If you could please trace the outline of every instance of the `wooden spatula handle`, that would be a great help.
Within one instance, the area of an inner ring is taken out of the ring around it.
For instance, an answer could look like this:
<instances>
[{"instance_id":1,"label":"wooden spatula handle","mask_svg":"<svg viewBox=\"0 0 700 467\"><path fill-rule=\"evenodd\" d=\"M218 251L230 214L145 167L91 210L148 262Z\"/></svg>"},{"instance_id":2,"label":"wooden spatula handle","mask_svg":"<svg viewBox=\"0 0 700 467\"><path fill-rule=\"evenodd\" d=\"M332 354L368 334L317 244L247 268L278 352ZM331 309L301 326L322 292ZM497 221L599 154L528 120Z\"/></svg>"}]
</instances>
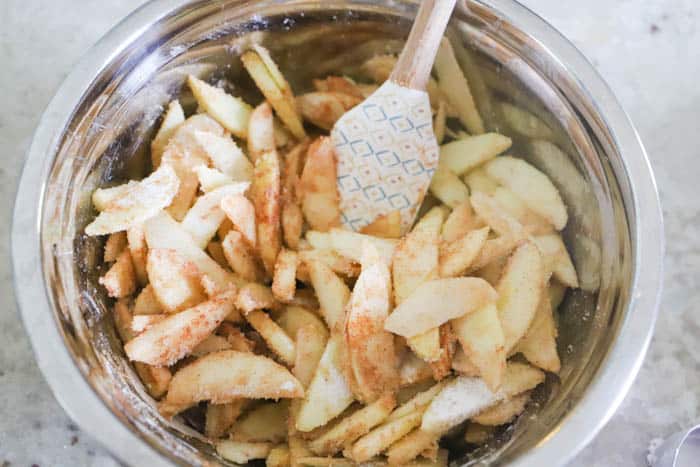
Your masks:
<instances>
[{"instance_id":1,"label":"wooden spatula handle","mask_svg":"<svg viewBox=\"0 0 700 467\"><path fill-rule=\"evenodd\" d=\"M456 0L422 0L421 5L405 46L389 79L394 82L404 87L421 90L426 88L438 49L449 19L455 6Z\"/></svg>"}]
</instances>

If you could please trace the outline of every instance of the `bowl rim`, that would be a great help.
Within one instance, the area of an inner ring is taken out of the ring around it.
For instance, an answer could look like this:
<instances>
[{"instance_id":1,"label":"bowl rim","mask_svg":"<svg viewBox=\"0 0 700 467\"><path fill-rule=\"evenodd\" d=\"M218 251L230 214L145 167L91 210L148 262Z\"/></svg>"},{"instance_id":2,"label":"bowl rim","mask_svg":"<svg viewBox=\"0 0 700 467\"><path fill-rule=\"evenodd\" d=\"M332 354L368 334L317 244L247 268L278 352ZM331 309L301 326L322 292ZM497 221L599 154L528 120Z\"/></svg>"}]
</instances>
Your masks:
<instances>
[{"instance_id":1,"label":"bowl rim","mask_svg":"<svg viewBox=\"0 0 700 467\"><path fill-rule=\"evenodd\" d=\"M662 212L653 172L640 138L627 115L604 80L576 47L544 19L514 0L476 0L481 4L501 12L519 29L525 31L544 47L584 86L599 115L608 127L622 159L632 193L634 218L630 226L633 246L633 273L630 302L617 335L582 397L553 432L537 445L513 461L514 466L562 465L568 462L589 443L613 415L630 389L641 366L652 337L662 290L664 244ZM85 379L66 346L54 319L45 319L52 313L43 277L40 250L40 225L46 178L52 165L61 136L72 116L74 103L79 101L101 70L131 42L155 23L194 1L190 0L151 0L131 13L92 46L64 81L42 115L27 153L15 201L11 233L12 263L16 300L39 367L57 400L74 421L122 461L132 465L171 466L171 461L139 437L110 410Z\"/></svg>"}]
</instances>

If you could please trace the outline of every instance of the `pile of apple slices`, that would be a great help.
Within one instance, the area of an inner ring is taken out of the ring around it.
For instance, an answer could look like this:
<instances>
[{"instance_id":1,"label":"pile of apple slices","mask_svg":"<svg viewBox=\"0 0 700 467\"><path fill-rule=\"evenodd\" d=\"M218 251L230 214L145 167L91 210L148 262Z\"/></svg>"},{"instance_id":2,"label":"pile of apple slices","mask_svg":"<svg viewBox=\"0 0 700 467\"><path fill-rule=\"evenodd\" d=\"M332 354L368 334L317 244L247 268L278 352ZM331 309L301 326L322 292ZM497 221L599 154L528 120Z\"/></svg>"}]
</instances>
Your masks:
<instances>
[{"instance_id":1,"label":"pile of apple slices","mask_svg":"<svg viewBox=\"0 0 700 467\"><path fill-rule=\"evenodd\" d=\"M207 411L204 429L221 456L238 464L265 457L268 465L446 465L448 454L437 445L444 434L469 420L468 434L510 422L526 408L533 389L560 369L555 312L567 288L578 288L578 275L559 232L567 225L567 209L553 181L525 160L502 154L512 146L510 137L485 132L473 100L455 105L465 94L453 87L468 85L448 44L441 52L431 90L438 125L445 131L439 167L414 227L404 235L397 212L387 213L359 232L340 229L335 154L324 131L377 85L336 76L314 81L315 91L297 98L267 50L256 45L242 55L241 60L266 100L255 107L191 75L186 82L198 102L198 112L187 117L177 100L169 105L151 147L153 172L141 180L95 191L92 200L98 215L85 229L86 235L107 235L103 259L108 266L99 282L115 300L113 318L128 358L165 418L199 408ZM395 57L377 57L361 68L377 78Z\"/></svg>"}]
</instances>

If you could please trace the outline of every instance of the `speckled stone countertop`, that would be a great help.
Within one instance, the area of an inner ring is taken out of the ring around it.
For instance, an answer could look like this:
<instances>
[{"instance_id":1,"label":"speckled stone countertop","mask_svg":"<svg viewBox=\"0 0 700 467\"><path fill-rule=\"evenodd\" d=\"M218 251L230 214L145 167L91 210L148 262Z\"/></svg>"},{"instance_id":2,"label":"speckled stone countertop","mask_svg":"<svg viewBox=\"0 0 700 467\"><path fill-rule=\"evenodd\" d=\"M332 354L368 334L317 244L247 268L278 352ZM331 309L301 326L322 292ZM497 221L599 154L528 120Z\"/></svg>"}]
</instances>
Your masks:
<instances>
[{"instance_id":1,"label":"speckled stone countertop","mask_svg":"<svg viewBox=\"0 0 700 467\"><path fill-rule=\"evenodd\" d=\"M644 466L649 444L655 437L663 437L700 420L700 354L696 350L700 337L700 271L700 203L697 196L700 167L700 3L696 0L589 0L585 2L553 0L526 0L522 1L546 19L579 46L612 87L641 133L656 173L664 209L667 241L665 291L654 340L642 371L621 409L591 444L573 461L572 466ZM0 256L0 288L4 307L0 311L0 466L118 466L106 451L70 421L51 394L35 363L14 303L9 260L9 222L17 182L27 146L42 111L66 74L90 45L143 0L0 0L0 87L3 102L0 117Z\"/></svg>"}]
</instances>

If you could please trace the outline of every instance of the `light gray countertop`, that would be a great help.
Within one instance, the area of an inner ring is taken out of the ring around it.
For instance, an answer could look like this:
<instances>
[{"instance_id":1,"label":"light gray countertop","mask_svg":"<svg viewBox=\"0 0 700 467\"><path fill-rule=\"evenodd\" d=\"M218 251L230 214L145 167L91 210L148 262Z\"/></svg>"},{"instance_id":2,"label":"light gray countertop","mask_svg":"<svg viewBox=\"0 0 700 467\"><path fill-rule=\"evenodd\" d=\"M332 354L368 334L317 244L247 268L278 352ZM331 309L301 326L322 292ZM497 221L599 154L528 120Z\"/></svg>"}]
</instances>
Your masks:
<instances>
[{"instance_id":1,"label":"light gray countertop","mask_svg":"<svg viewBox=\"0 0 700 467\"><path fill-rule=\"evenodd\" d=\"M661 194L666 225L667 249L664 296L654 340L642 371L620 410L594 441L573 461L572 466L644 466L649 442L700 420L700 306L700 183L700 3L696 0L591 0L584 2L569 0L528 0L523 2L544 17L581 48L611 86L633 119L649 152ZM118 466L105 450L72 423L56 403L35 364L14 302L9 261L9 222L17 182L27 146L42 111L64 77L85 50L119 20L140 4L143 0L0 0L0 94L4 110L0 114L0 256L7 259L0 264L0 289L4 307L0 311L0 466Z\"/></svg>"}]
</instances>

